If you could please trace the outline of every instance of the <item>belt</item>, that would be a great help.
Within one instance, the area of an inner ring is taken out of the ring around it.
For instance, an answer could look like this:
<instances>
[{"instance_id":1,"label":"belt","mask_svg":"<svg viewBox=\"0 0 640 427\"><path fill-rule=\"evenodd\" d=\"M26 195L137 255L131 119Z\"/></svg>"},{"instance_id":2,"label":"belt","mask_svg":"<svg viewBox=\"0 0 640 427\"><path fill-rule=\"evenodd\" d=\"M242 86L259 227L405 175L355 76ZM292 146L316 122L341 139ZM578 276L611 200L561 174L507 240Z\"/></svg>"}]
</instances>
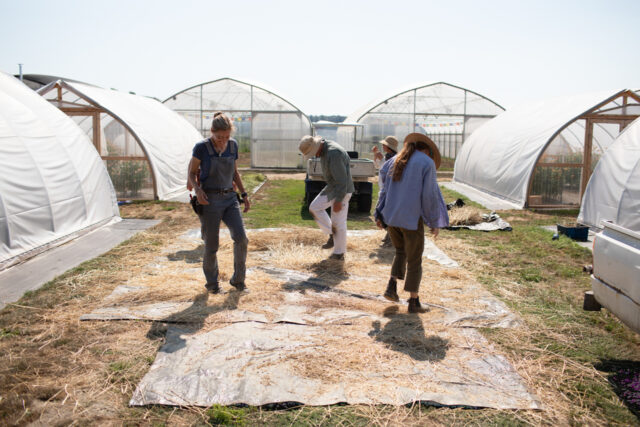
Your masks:
<instances>
[{"instance_id":1,"label":"belt","mask_svg":"<svg viewBox=\"0 0 640 427\"><path fill-rule=\"evenodd\" d=\"M205 190L205 193L208 194L227 194L232 192L235 191L231 188L232 189L228 189L210 190Z\"/></svg>"}]
</instances>

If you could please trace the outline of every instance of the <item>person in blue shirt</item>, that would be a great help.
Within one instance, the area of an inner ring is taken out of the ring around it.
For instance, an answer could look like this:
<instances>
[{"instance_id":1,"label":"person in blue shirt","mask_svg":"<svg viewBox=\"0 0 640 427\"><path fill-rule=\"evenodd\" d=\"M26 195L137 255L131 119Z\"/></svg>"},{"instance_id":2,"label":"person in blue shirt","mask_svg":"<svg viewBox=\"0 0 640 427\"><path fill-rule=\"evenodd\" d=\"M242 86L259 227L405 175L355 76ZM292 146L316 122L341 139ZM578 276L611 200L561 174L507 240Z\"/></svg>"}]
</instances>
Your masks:
<instances>
[{"instance_id":1,"label":"person in blue shirt","mask_svg":"<svg viewBox=\"0 0 640 427\"><path fill-rule=\"evenodd\" d=\"M233 241L234 263L234 272L229 284L240 291L245 289L245 280L248 239L246 235L234 185L242 192L241 196L245 204L244 213L250 209L250 203L237 168L238 150L238 142L231 137L234 127L230 119L222 112L216 112L212 121L211 136L195 145L189 167L188 185L195 190L198 201L203 207L203 212L199 216L205 248L203 259L203 271L206 278L206 289L212 293L219 293L217 252L219 245L219 232L221 220L228 228Z\"/></svg>"},{"instance_id":2,"label":"person in blue shirt","mask_svg":"<svg viewBox=\"0 0 640 427\"><path fill-rule=\"evenodd\" d=\"M394 157L397 153L399 142L394 136L386 136L381 142L383 154L378 150L377 145L373 147L374 158L373 160L375 168L379 170L378 178L379 190L379 197L384 187L384 183L382 178L384 175L381 170L385 162ZM386 232L382 242L382 247L388 247L392 246L388 232Z\"/></svg>"},{"instance_id":3,"label":"person in blue shirt","mask_svg":"<svg viewBox=\"0 0 640 427\"><path fill-rule=\"evenodd\" d=\"M436 145L425 135L418 133L411 133L405 138L402 150L393 158L384 163L380 171L384 183L375 212L376 223L381 228L386 225L395 251L390 277L384 297L398 303L397 280L405 279L404 290L410 294L408 309L409 313L423 313L427 311L420 303L418 293L422 275L422 256L424 248L424 223L428 226L434 237L438 235L439 229L448 226L449 220L445 202L437 184L436 170L440 162L440 155Z\"/></svg>"}]
</instances>

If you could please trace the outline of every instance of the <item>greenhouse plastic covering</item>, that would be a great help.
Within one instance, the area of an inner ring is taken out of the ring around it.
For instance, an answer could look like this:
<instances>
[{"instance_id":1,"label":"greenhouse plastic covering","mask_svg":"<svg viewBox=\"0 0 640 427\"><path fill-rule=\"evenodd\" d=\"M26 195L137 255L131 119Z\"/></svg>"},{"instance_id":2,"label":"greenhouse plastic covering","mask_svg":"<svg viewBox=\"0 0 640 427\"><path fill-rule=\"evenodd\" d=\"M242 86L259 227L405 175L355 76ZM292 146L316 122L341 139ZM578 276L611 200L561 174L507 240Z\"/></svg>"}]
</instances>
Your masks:
<instances>
[{"instance_id":1,"label":"greenhouse plastic covering","mask_svg":"<svg viewBox=\"0 0 640 427\"><path fill-rule=\"evenodd\" d=\"M72 120L59 110L12 76L0 72L0 269L33 255L44 248L58 243L108 221L119 215L114 190L103 162L88 138Z\"/></svg>"},{"instance_id":2,"label":"greenhouse plastic covering","mask_svg":"<svg viewBox=\"0 0 640 427\"><path fill-rule=\"evenodd\" d=\"M301 137L311 133L311 124L308 117L292 104L264 87L230 78L222 78L213 81L200 84L184 90L166 99L164 104L182 116L205 136L209 136L212 117L215 111L223 111L231 118L236 129L234 136L239 143L241 151L251 151L251 167L266 167L293 168L302 167L301 157L298 150L298 145Z\"/></svg>"},{"instance_id":3,"label":"greenhouse plastic covering","mask_svg":"<svg viewBox=\"0 0 640 427\"><path fill-rule=\"evenodd\" d=\"M636 119L622 132L600 160L593 173L587 187L578 219L580 223L594 227L601 228L601 221L605 220L640 233L640 119Z\"/></svg>"},{"instance_id":4,"label":"greenhouse plastic covering","mask_svg":"<svg viewBox=\"0 0 640 427\"><path fill-rule=\"evenodd\" d=\"M458 151L466 138L478 127L504 110L500 105L483 96L464 88L442 82L438 82L394 93L390 97L370 103L347 117L344 122L364 124L364 134L356 149L364 157L371 157L371 147L388 135L395 135L401 143L408 133L417 132L429 135L437 145L443 157L455 158ZM339 134L347 130L339 130Z\"/></svg>"},{"instance_id":5,"label":"greenhouse plastic covering","mask_svg":"<svg viewBox=\"0 0 640 427\"><path fill-rule=\"evenodd\" d=\"M543 100L507 110L476 130L464 144L456 159L453 181L461 182L524 207L527 197L528 185L538 159L552 140L565 126L596 106L622 92L617 90ZM579 138L574 142L568 137L563 137L563 142L581 152L582 146ZM597 138L594 137L594 146L598 144Z\"/></svg>"},{"instance_id":6,"label":"greenhouse plastic covering","mask_svg":"<svg viewBox=\"0 0 640 427\"><path fill-rule=\"evenodd\" d=\"M183 118L158 101L150 98L97 87L92 85L75 82L64 81L64 86L96 106L107 110L111 115L125 124L139 142L151 165L156 185L158 199L163 200L175 199L186 195L187 168L192 155L192 150L195 144L203 139L199 132ZM48 92L51 84L40 89L40 93Z\"/></svg>"}]
</instances>

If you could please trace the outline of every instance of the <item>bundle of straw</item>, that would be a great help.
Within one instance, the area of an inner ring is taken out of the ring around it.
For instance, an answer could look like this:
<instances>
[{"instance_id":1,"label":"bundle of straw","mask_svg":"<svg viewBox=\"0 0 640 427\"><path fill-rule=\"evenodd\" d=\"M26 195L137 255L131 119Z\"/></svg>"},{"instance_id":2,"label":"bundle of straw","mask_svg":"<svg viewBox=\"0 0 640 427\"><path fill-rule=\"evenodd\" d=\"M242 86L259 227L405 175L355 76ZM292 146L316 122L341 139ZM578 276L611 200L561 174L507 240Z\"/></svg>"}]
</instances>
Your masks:
<instances>
[{"instance_id":1,"label":"bundle of straw","mask_svg":"<svg viewBox=\"0 0 640 427\"><path fill-rule=\"evenodd\" d=\"M482 211L472 206L463 206L463 207L451 209L449 212L449 218L450 226L473 225L477 224L483 221L482 218Z\"/></svg>"}]
</instances>

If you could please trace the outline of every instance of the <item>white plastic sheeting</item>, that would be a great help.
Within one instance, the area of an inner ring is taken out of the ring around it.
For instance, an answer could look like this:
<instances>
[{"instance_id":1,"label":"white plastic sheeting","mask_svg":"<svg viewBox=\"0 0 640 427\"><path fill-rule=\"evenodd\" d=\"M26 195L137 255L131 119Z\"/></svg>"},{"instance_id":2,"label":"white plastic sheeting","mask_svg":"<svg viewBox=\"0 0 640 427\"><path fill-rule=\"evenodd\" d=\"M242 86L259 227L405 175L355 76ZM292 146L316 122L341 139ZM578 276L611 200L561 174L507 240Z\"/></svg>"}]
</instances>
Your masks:
<instances>
[{"instance_id":1,"label":"white plastic sheeting","mask_svg":"<svg viewBox=\"0 0 640 427\"><path fill-rule=\"evenodd\" d=\"M159 200L177 199L186 195L187 170L194 144L203 139L199 132L183 118L161 103L151 98L105 89L95 86L76 82L62 81L65 87L95 106L103 109L125 125L138 141L150 162L156 186L156 195ZM39 89L40 94L50 90L51 84Z\"/></svg>"},{"instance_id":2,"label":"white plastic sheeting","mask_svg":"<svg viewBox=\"0 0 640 427\"><path fill-rule=\"evenodd\" d=\"M428 402L444 405L506 409L542 409L539 399L528 391L521 377L503 356L494 354L495 349L473 328L454 328L438 333L427 330L418 317L411 318L402 314L384 318L335 309L327 316L319 312L316 324L264 323L250 321L235 323L207 332L196 333L173 325L168 328L166 342L161 348L152 366L133 393L130 405L137 406L154 404L184 406L199 406L245 404L257 406L268 404L293 402L315 406L341 403L405 405L415 402ZM428 354L399 362L398 358L412 350L397 344L390 330L401 324L421 348L432 349ZM345 357L344 348L368 346L370 342L379 343L372 356L346 366L335 366L334 358ZM346 344L337 348L326 345L327 336L343 338ZM449 355L447 348L453 348L456 355ZM307 366L317 364L318 372Z\"/></svg>"},{"instance_id":3,"label":"white plastic sheeting","mask_svg":"<svg viewBox=\"0 0 640 427\"><path fill-rule=\"evenodd\" d=\"M107 221L119 215L114 190L104 164L88 138L72 120L37 94L13 77L0 72L0 270L40 250Z\"/></svg>"},{"instance_id":4,"label":"white plastic sheeting","mask_svg":"<svg viewBox=\"0 0 640 427\"><path fill-rule=\"evenodd\" d=\"M362 138L357 142L355 150L359 152L361 157L372 158L371 147L387 135L395 135L401 143L408 133L417 132L429 135L437 145L442 156L454 158L463 142L474 129L503 111L502 107L493 101L473 91L444 82L432 82L421 86L396 92L389 96L368 104L348 116L344 121L350 123L358 123L364 126ZM348 141L354 137L348 128L340 128L336 141Z\"/></svg>"},{"instance_id":5,"label":"white plastic sheeting","mask_svg":"<svg viewBox=\"0 0 640 427\"><path fill-rule=\"evenodd\" d=\"M226 77L191 87L173 95L164 101L164 104L181 115L200 131L205 136L209 136L211 121L215 111L223 111L233 120L236 128L235 137L241 150L251 149L251 165L255 167L302 168L298 147L302 135L311 134L311 123L308 117L294 105L265 86Z\"/></svg>"},{"instance_id":6,"label":"white plastic sheeting","mask_svg":"<svg viewBox=\"0 0 640 427\"><path fill-rule=\"evenodd\" d=\"M528 186L537 161L548 145L563 128L580 116L622 91L608 91L544 100L528 104L505 111L475 131L464 144L457 157L454 170L454 182L461 182L524 207L527 197Z\"/></svg>"},{"instance_id":7,"label":"white plastic sheeting","mask_svg":"<svg viewBox=\"0 0 640 427\"><path fill-rule=\"evenodd\" d=\"M578 218L578 222L593 227L602 228L601 221L606 220L640 233L640 118L636 120L625 128L598 163L587 186Z\"/></svg>"}]
</instances>

